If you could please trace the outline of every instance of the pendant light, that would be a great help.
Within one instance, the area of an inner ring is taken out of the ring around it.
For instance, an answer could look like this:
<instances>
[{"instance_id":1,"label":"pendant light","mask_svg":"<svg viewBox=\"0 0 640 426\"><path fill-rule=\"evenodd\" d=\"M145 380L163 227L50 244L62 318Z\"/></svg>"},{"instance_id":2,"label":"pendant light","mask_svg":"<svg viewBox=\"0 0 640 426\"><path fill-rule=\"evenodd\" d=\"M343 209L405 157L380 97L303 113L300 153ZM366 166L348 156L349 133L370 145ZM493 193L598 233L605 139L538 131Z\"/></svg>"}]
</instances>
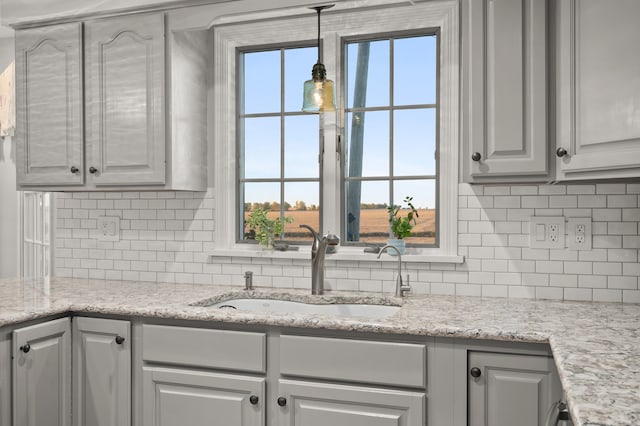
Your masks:
<instances>
[{"instance_id":1,"label":"pendant light","mask_svg":"<svg viewBox=\"0 0 640 426\"><path fill-rule=\"evenodd\" d=\"M312 113L329 112L335 111L334 94L334 84L332 80L326 80L326 68L320 61L320 14L322 10L335 6L332 4L328 5L312 7L317 12L318 26L318 35L317 39L318 59L312 70L312 79L305 81L304 86L303 111Z\"/></svg>"}]
</instances>

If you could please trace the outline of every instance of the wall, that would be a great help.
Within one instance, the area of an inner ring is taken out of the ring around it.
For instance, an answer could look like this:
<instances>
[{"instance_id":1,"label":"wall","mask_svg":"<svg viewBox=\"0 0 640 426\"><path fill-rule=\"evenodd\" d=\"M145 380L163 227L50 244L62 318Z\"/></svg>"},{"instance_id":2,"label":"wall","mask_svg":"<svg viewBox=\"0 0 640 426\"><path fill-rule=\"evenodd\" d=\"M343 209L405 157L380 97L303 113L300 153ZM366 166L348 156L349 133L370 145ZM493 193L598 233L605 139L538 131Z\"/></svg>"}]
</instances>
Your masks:
<instances>
[{"instance_id":1,"label":"wall","mask_svg":"<svg viewBox=\"0 0 640 426\"><path fill-rule=\"evenodd\" d=\"M0 140L0 264L0 278L18 276L18 255L17 248L19 224L17 215L18 201L16 187L15 148L11 136ZM0 73L14 60L14 43L13 38L0 38Z\"/></svg>"},{"instance_id":2,"label":"wall","mask_svg":"<svg viewBox=\"0 0 640 426\"><path fill-rule=\"evenodd\" d=\"M613 184L488 186L460 184L459 207L459 253L466 257L465 264L407 264L415 293L605 301L640 303L640 293L638 289L640 237L638 233L640 218L640 184ZM214 201L211 190L206 193L143 192L59 194L57 208L56 273L60 276L211 284L243 284L242 271L253 270L257 286L310 288L310 260L211 257L206 254L214 248ZM579 252L562 249L528 249L529 218L533 215L563 215L567 217L593 217L593 250ZM359 261L352 262L328 260L326 274L328 287L332 289L393 292L396 262ZM100 242L96 241L96 216L112 214L121 218L121 242Z\"/></svg>"}]
</instances>

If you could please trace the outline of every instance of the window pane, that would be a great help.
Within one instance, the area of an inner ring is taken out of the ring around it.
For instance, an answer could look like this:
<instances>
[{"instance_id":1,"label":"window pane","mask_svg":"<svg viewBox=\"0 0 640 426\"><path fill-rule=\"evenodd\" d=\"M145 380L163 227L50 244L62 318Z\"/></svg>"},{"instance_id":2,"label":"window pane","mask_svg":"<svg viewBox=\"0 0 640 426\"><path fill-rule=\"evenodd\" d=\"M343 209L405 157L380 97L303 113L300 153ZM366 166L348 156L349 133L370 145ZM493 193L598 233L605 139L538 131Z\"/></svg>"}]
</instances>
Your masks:
<instances>
[{"instance_id":1,"label":"window pane","mask_svg":"<svg viewBox=\"0 0 640 426\"><path fill-rule=\"evenodd\" d=\"M437 36L423 36L398 39L394 40L394 105L429 104L436 104L437 66Z\"/></svg>"},{"instance_id":2,"label":"window pane","mask_svg":"<svg viewBox=\"0 0 640 426\"><path fill-rule=\"evenodd\" d=\"M435 175L436 171L435 155L436 151L436 130L435 117L436 109L398 110L394 112L394 176Z\"/></svg>"},{"instance_id":3,"label":"window pane","mask_svg":"<svg viewBox=\"0 0 640 426\"><path fill-rule=\"evenodd\" d=\"M319 192L319 182L291 182L285 184L285 206L289 209L285 211L285 215L293 217L294 221L290 224L286 224L285 229L285 239L312 242L312 237L308 230L299 228L301 224L306 224L310 226L319 233L320 229Z\"/></svg>"},{"instance_id":4,"label":"window pane","mask_svg":"<svg viewBox=\"0 0 640 426\"><path fill-rule=\"evenodd\" d=\"M244 198L242 206L243 208L243 216L245 219L250 215L251 211L260 208L270 211L268 217L279 217L280 213L280 184L277 182L260 182L258 183L250 182L241 185L241 194L244 193ZM246 235L249 230L245 224L244 233L240 239L246 239Z\"/></svg>"},{"instance_id":5,"label":"window pane","mask_svg":"<svg viewBox=\"0 0 640 426\"><path fill-rule=\"evenodd\" d=\"M244 60L244 96L240 98L244 100L244 108L239 109L246 114L272 112L279 112L281 108L281 102L280 85L272 83L271 79L264 78L265 76L276 77L281 75L280 53L279 49L274 51L245 53L241 55L241 61Z\"/></svg>"},{"instance_id":6,"label":"window pane","mask_svg":"<svg viewBox=\"0 0 640 426\"><path fill-rule=\"evenodd\" d=\"M390 44L389 40L352 43L347 44L347 104L348 108L361 107L384 106L389 105L389 84Z\"/></svg>"},{"instance_id":7,"label":"window pane","mask_svg":"<svg viewBox=\"0 0 640 426\"><path fill-rule=\"evenodd\" d=\"M423 244L435 244L436 228L436 180L402 180L394 182L394 205L403 205L404 198L408 196L413 198L412 204L418 211L417 223L412 232L412 236L406 239L406 243Z\"/></svg>"},{"instance_id":8,"label":"window pane","mask_svg":"<svg viewBox=\"0 0 640 426\"><path fill-rule=\"evenodd\" d=\"M24 193L24 201L25 207L23 212L24 232L24 239L33 240L35 236L34 226L35 204L34 202L35 198L34 193Z\"/></svg>"},{"instance_id":9,"label":"window pane","mask_svg":"<svg viewBox=\"0 0 640 426\"><path fill-rule=\"evenodd\" d=\"M381 243L385 242L389 236L389 229L387 208L389 201L389 181L349 181L346 187L346 210L345 223L346 227L345 238L346 241L376 242Z\"/></svg>"},{"instance_id":10,"label":"window pane","mask_svg":"<svg viewBox=\"0 0 640 426\"><path fill-rule=\"evenodd\" d=\"M241 169L240 177L244 174L244 178L276 178L280 177L280 149L281 145L280 138L280 117L260 117L258 118L244 118L244 170Z\"/></svg>"},{"instance_id":11,"label":"window pane","mask_svg":"<svg viewBox=\"0 0 640 426\"><path fill-rule=\"evenodd\" d=\"M292 112L301 111L303 102L303 86L305 81L311 78L311 71L313 66L317 60L317 47L285 49L285 69L284 82L285 112Z\"/></svg>"},{"instance_id":12,"label":"window pane","mask_svg":"<svg viewBox=\"0 0 640 426\"><path fill-rule=\"evenodd\" d=\"M290 116L285 118L285 176L289 178L312 177L316 179L319 175L318 151L319 149L319 115L310 115Z\"/></svg>"},{"instance_id":13,"label":"window pane","mask_svg":"<svg viewBox=\"0 0 640 426\"><path fill-rule=\"evenodd\" d=\"M348 160L345 172L346 176L355 177L389 176L389 113L385 111L377 112L360 112L347 114L347 149L346 156Z\"/></svg>"}]
</instances>

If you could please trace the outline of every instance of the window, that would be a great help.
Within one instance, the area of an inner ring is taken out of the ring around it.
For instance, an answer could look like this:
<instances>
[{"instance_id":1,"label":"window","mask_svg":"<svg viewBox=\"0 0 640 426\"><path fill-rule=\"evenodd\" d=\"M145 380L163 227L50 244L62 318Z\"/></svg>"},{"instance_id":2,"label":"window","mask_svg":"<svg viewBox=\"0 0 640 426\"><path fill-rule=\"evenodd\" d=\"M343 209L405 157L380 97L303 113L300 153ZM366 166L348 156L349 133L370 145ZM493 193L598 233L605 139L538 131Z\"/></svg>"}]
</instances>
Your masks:
<instances>
[{"instance_id":1,"label":"window","mask_svg":"<svg viewBox=\"0 0 640 426\"><path fill-rule=\"evenodd\" d=\"M51 248L52 233L51 220L52 211L51 204L51 193L35 192L22 192L22 199L22 276L26 278L48 278L51 274L51 261L52 257Z\"/></svg>"},{"instance_id":2,"label":"window","mask_svg":"<svg viewBox=\"0 0 640 426\"><path fill-rule=\"evenodd\" d=\"M289 216L294 217L294 222L285 225L284 236L285 240L309 240L308 232L299 228L299 224L305 223L319 230L320 218L320 178L318 158L318 146L319 116L301 112L301 88L306 78L308 65L316 60L317 48L301 48L283 48L258 51L240 51L238 59L238 85L239 91L237 147L238 162L237 183L239 218L246 219L250 213L258 208L268 211L267 215L271 218ZM251 239L251 235L243 220L239 220L239 241ZM270 83L265 85L265 76L269 76Z\"/></svg>"},{"instance_id":3,"label":"window","mask_svg":"<svg viewBox=\"0 0 640 426\"><path fill-rule=\"evenodd\" d=\"M230 18L245 22L228 22L214 29L214 120L215 196L219 207L216 211L216 255L256 249L245 241L250 236L243 223L252 208L269 206L271 216L295 216L295 222L284 229L284 239L311 241L307 232L300 232L299 225L305 223L342 235L342 245L337 257L359 258L363 243L383 243L388 237L387 205L400 203L405 196L412 196L421 216L409 253L418 261L460 262L457 250L458 119L458 2L398 2L385 0L377 7L359 7L359 3L343 2L322 16L322 60L339 90L336 94L337 112L311 116L301 112L302 82L308 78L317 54L314 41L315 15L303 7L284 11L290 16L274 18L269 13ZM369 65L366 74L357 65L365 61ZM365 216L374 214L374 221L365 222Z\"/></svg>"},{"instance_id":4,"label":"window","mask_svg":"<svg viewBox=\"0 0 640 426\"><path fill-rule=\"evenodd\" d=\"M344 167L343 234L348 242L384 243L389 237L388 206L401 205L405 197L410 196L419 212L419 219L406 243L437 247L437 190L438 186L437 161L437 57L437 34L421 35L346 42L344 50L345 86L344 112L343 116L346 142Z\"/></svg>"}]
</instances>

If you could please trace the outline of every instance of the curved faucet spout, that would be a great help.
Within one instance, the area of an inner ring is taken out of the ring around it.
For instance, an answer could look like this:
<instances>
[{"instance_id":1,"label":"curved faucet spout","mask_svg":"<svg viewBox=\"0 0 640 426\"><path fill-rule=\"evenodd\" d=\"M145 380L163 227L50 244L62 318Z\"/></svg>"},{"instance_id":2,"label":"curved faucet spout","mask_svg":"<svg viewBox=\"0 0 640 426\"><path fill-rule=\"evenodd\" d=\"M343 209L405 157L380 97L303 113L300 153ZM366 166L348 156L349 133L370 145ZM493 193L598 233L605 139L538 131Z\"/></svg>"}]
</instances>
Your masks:
<instances>
[{"instance_id":1,"label":"curved faucet spout","mask_svg":"<svg viewBox=\"0 0 640 426\"><path fill-rule=\"evenodd\" d=\"M377 259L381 258L382 253L391 249L395 251L398 258L398 276L396 281L396 285L395 296L398 297L403 297L406 293L411 291L411 287L408 284L406 285L403 284L402 275L402 265L401 254L397 247L389 245L385 245L385 246L381 248L380 252L378 254Z\"/></svg>"},{"instance_id":2,"label":"curved faucet spout","mask_svg":"<svg viewBox=\"0 0 640 426\"><path fill-rule=\"evenodd\" d=\"M300 228L308 229L312 234L314 239L311 250L312 268L312 295L320 295L324 293L324 263L327 245L337 245L339 242L339 237L334 234L328 234L320 238L318 233L311 227L305 224L300 224Z\"/></svg>"}]
</instances>

